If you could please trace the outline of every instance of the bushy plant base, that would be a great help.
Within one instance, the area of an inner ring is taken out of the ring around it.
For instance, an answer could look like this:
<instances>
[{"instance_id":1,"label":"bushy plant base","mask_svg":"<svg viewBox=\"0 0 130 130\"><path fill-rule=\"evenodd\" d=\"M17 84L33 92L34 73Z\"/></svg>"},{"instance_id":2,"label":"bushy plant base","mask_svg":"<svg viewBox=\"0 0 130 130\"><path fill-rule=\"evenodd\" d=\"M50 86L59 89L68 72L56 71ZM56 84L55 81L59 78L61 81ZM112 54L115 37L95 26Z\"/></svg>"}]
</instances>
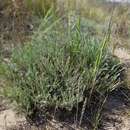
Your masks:
<instances>
[{"instance_id":1,"label":"bushy plant base","mask_svg":"<svg viewBox=\"0 0 130 130\"><path fill-rule=\"evenodd\" d=\"M87 99L86 105L88 106L94 99L95 94L99 95L104 96L116 89L121 82L120 78L121 74L122 68L118 60L112 57L109 51L108 44L106 40L103 42L88 35L84 35L80 28L80 20L76 24L64 30L60 28L62 24L60 20L54 21L51 25L47 24L50 23L50 17L45 17L37 32L34 35L31 42L25 45L23 48L15 49L12 57L11 62L7 68L8 77L13 83L13 87L10 87L9 96L14 100L15 100L23 112L25 112L27 116L35 115L38 111L43 113L41 115L45 116L48 114L49 108L57 108L65 109L70 111L74 108L77 108L78 104L82 102L84 105L84 100Z\"/></svg>"}]
</instances>

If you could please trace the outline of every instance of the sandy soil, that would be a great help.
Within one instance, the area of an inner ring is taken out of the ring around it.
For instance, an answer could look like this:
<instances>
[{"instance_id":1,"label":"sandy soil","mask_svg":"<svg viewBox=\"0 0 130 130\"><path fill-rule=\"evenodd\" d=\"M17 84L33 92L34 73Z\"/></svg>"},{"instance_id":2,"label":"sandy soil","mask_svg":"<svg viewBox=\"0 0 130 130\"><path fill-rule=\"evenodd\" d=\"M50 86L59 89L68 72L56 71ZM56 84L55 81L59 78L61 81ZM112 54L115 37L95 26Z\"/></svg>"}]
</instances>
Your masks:
<instances>
[{"instance_id":1,"label":"sandy soil","mask_svg":"<svg viewBox=\"0 0 130 130\"><path fill-rule=\"evenodd\" d=\"M123 95L118 95L118 91L117 94L118 96L115 97L114 95L116 94L115 92L113 96L109 97L108 101L105 106L103 114L103 130L130 130L130 107L127 103L126 105L126 101L122 100Z\"/></svg>"},{"instance_id":2,"label":"sandy soil","mask_svg":"<svg viewBox=\"0 0 130 130\"><path fill-rule=\"evenodd\" d=\"M15 113L16 112L10 109L6 109L8 110L5 110L1 112L0 113L0 130L7 130L7 128L10 128L15 126L19 124L20 123L24 122L25 120L25 118L21 116L19 116Z\"/></svg>"},{"instance_id":3,"label":"sandy soil","mask_svg":"<svg viewBox=\"0 0 130 130\"><path fill-rule=\"evenodd\" d=\"M130 55L129 51L124 48L119 48L114 51L114 55L118 57L121 61L122 62L124 62L129 61L130 63Z\"/></svg>"},{"instance_id":4,"label":"sandy soil","mask_svg":"<svg viewBox=\"0 0 130 130\"><path fill-rule=\"evenodd\" d=\"M20 124L21 123L25 122L26 120L24 116L17 114L12 105L9 105L9 102L6 101L1 98L0 105L0 130L8 130L6 129L11 128Z\"/></svg>"}]
</instances>

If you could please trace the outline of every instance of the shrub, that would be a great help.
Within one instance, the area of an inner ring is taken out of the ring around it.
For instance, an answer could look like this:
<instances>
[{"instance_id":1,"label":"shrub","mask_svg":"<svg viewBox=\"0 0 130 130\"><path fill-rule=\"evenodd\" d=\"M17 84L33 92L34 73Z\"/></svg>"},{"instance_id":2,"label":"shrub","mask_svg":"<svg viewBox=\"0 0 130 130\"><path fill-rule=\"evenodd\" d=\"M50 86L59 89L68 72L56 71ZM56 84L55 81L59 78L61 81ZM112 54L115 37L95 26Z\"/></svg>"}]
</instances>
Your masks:
<instances>
[{"instance_id":1,"label":"shrub","mask_svg":"<svg viewBox=\"0 0 130 130\"><path fill-rule=\"evenodd\" d=\"M91 101L88 103L91 103L96 92L99 95L104 95L112 91L117 88L120 82L120 76L122 67L119 63L119 61L112 57L109 51L106 40L102 41L88 35L84 35L80 28L80 22L79 22L68 29L63 29L60 20L54 21L50 26L49 24L51 20L51 16L49 17L45 17L38 30L34 35L31 42L25 45L23 48L15 49L12 56L11 61L8 67L7 72L8 76L13 83L13 87L10 87L9 95L20 107L26 114L28 116L38 113L35 112L43 112L42 114L46 116L49 108L64 108L68 110L72 110L79 103L84 101L84 98L87 98Z\"/></svg>"}]
</instances>

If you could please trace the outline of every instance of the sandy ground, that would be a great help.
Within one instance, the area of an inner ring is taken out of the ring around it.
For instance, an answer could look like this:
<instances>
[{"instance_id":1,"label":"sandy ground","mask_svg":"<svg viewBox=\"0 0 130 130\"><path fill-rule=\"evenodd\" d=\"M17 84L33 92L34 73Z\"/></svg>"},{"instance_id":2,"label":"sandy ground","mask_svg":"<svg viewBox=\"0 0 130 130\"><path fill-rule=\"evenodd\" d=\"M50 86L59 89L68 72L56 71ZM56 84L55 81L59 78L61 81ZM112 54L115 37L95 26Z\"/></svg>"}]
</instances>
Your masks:
<instances>
[{"instance_id":1,"label":"sandy ground","mask_svg":"<svg viewBox=\"0 0 130 130\"><path fill-rule=\"evenodd\" d=\"M9 105L10 103L4 100L3 99L2 97L0 100L0 130L7 130L7 128L9 128L19 125L21 123L25 122L26 120L24 116L20 115L17 113L16 112L13 107L13 105Z\"/></svg>"},{"instance_id":2,"label":"sandy ground","mask_svg":"<svg viewBox=\"0 0 130 130\"><path fill-rule=\"evenodd\" d=\"M7 130L7 128L10 128L16 126L20 123L24 122L25 120L25 118L21 116L20 117L15 113L16 112L10 109L6 109L8 110L1 111L0 114L0 130Z\"/></svg>"},{"instance_id":3,"label":"sandy ground","mask_svg":"<svg viewBox=\"0 0 130 130\"><path fill-rule=\"evenodd\" d=\"M129 51L124 48L119 48L114 51L114 55L116 56L123 62L129 61L130 63L130 55Z\"/></svg>"},{"instance_id":4,"label":"sandy ground","mask_svg":"<svg viewBox=\"0 0 130 130\"><path fill-rule=\"evenodd\" d=\"M130 130L130 106L128 105L126 105L126 101L122 100L123 95L114 96L116 93L108 99L108 101L105 106L103 114L103 120L104 118L103 123L103 130Z\"/></svg>"}]
</instances>

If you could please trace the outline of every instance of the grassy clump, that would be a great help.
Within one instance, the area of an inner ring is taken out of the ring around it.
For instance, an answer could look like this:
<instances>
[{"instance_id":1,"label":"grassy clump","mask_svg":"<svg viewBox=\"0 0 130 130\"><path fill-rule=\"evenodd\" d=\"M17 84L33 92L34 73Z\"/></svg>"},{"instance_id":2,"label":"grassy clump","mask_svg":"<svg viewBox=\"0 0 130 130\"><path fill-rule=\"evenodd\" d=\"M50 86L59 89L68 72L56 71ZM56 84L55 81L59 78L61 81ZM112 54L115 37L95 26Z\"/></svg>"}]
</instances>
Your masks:
<instances>
[{"instance_id":1,"label":"grassy clump","mask_svg":"<svg viewBox=\"0 0 130 130\"><path fill-rule=\"evenodd\" d=\"M49 108L64 108L67 110L72 110L72 108L76 107L78 103L83 102L86 98L89 100L86 105L89 105L94 99L95 95L105 95L117 88L120 82L120 76L122 67L116 59L112 57L109 51L106 40L103 42L88 35L84 35L80 28L80 22L79 22L68 29L61 30L63 29L60 20L54 21L50 26L51 21L51 17L45 17L40 26L38 30L34 35L31 42L27 44L22 48L14 50L9 66L7 68L7 73L9 78L13 83L13 87L8 88L8 93L9 97L16 101L22 110L28 116L33 115L38 113L36 112L42 112L42 114L46 116L48 112Z\"/></svg>"}]
</instances>

